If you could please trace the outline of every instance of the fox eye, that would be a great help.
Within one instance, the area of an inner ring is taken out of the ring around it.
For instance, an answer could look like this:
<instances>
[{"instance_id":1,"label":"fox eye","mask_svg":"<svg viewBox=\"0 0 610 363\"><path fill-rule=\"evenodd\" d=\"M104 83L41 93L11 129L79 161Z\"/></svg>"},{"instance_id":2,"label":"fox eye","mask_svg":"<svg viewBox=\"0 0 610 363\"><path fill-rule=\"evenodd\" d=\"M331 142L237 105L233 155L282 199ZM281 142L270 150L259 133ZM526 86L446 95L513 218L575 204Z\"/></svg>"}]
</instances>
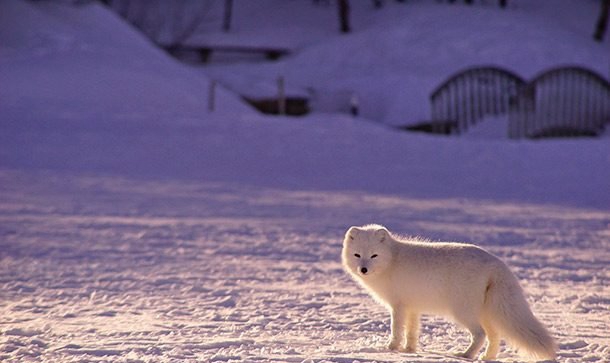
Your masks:
<instances>
[{"instance_id":1,"label":"fox eye","mask_svg":"<svg viewBox=\"0 0 610 363\"><path fill-rule=\"evenodd\" d=\"M378 255L377 254L373 254L371 257L371 259L378 257Z\"/></svg>"},{"instance_id":2,"label":"fox eye","mask_svg":"<svg viewBox=\"0 0 610 363\"><path fill-rule=\"evenodd\" d=\"M360 254L356 254L358 253L354 254L355 257L360 258L361 257Z\"/></svg>"}]
</instances>

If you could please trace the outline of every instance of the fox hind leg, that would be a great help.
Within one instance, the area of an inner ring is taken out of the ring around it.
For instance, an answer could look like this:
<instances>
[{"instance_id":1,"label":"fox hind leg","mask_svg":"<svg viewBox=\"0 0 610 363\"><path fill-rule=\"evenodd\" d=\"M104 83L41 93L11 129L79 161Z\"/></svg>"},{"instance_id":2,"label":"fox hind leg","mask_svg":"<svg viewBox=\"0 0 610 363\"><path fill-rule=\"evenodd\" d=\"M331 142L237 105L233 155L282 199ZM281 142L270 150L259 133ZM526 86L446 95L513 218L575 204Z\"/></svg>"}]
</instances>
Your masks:
<instances>
[{"instance_id":1,"label":"fox hind leg","mask_svg":"<svg viewBox=\"0 0 610 363\"><path fill-rule=\"evenodd\" d=\"M488 322L483 322L483 328L486 334L487 338L487 345L486 349L484 353L481 357L482 360L494 360L498 354L500 342L500 338L495 328Z\"/></svg>"},{"instance_id":2,"label":"fox hind leg","mask_svg":"<svg viewBox=\"0 0 610 363\"><path fill-rule=\"evenodd\" d=\"M481 325L477 322L472 322L468 324L464 324L469 331L471 335L471 341L470 345L465 352L457 355L465 358L473 359L479 351L483 345L485 340L485 332Z\"/></svg>"}]
</instances>

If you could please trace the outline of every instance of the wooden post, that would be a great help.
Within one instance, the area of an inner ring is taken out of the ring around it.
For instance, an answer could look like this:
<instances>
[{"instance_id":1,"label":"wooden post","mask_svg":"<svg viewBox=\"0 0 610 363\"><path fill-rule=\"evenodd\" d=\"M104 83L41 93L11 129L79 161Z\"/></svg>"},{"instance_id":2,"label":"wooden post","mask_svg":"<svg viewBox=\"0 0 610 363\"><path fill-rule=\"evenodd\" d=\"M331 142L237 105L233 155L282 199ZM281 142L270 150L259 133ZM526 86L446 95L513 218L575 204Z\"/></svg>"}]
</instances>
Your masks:
<instances>
[{"instance_id":1,"label":"wooden post","mask_svg":"<svg viewBox=\"0 0 610 363\"><path fill-rule=\"evenodd\" d=\"M216 82L215 80L211 80L209 84L208 95L208 111L211 112L215 111L215 107L216 87Z\"/></svg>"},{"instance_id":2,"label":"wooden post","mask_svg":"<svg viewBox=\"0 0 610 363\"><path fill-rule=\"evenodd\" d=\"M353 93L350 98L350 112L352 116L357 117L359 114L359 99L357 94L355 93Z\"/></svg>"},{"instance_id":3,"label":"wooden post","mask_svg":"<svg viewBox=\"0 0 610 363\"><path fill-rule=\"evenodd\" d=\"M285 115L286 113L286 106L285 85L284 78L283 76L279 76L277 80L278 90L278 114L281 115Z\"/></svg>"}]
</instances>

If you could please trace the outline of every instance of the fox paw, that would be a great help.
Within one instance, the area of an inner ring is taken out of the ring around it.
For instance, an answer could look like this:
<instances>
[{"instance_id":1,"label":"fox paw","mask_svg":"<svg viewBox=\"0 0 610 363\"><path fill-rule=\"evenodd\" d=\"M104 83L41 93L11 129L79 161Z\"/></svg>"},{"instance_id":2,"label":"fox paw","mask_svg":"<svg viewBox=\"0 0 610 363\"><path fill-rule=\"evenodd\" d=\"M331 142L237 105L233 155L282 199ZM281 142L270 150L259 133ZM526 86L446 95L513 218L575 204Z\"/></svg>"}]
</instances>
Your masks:
<instances>
[{"instance_id":1,"label":"fox paw","mask_svg":"<svg viewBox=\"0 0 610 363\"><path fill-rule=\"evenodd\" d=\"M470 359L468 360L472 360L475 358L472 355L467 352L460 352L456 353L453 353L454 356L461 358Z\"/></svg>"},{"instance_id":2,"label":"fox paw","mask_svg":"<svg viewBox=\"0 0 610 363\"><path fill-rule=\"evenodd\" d=\"M413 348L414 347L410 347L406 346L408 347L402 347L398 348L398 352L399 351L402 353L415 353L417 349Z\"/></svg>"},{"instance_id":3,"label":"fox paw","mask_svg":"<svg viewBox=\"0 0 610 363\"><path fill-rule=\"evenodd\" d=\"M404 353L414 353L416 352L416 348L407 346L403 346L399 343L391 342L387 344L387 348L390 350L394 351L398 351Z\"/></svg>"},{"instance_id":4,"label":"fox paw","mask_svg":"<svg viewBox=\"0 0 610 363\"><path fill-rule=\"evenodd\" d=\"M416 349L415 347L411 347L407 346L400 349L400 351L404 353L416 353Z\"/></svg>"},{"instance_id":5,"label":"fox paw","mask_svg":"<svg viewBox=\"0 0 610 363\"><path fill-rule=\"evenodd\" d=\"M391 341L387 344L387 348L390 350L395 351L400 351L401 349L401 344L397 342L393 341Z\"/></svg>"}]
</instances>

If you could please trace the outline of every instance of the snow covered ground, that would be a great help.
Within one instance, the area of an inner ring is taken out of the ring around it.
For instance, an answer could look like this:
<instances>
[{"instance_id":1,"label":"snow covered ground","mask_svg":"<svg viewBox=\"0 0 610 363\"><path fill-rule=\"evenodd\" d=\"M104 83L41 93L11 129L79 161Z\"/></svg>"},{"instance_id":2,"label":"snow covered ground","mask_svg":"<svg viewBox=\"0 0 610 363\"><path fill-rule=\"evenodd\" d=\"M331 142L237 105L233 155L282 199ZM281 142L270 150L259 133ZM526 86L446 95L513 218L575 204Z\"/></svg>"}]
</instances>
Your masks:
<instances>
[{"instance_id":1,"label":"snow covered ground","mask_svg":"<svg viewBox=\"0 0 610 363\"><path fill-rule=\"evenodd\" d=\"M207 112L208 77L235 77L237 67L252 73L254 64L192 69L169 59L99 5L72 7L16 1L0 2L0 312L0 362L190 362L222 361L333 362L460 362L450 354L467 346L467 333L446 320L431 316L424 318L419 354L398 354L383 348L389 331L389 315L343 273L340 263L341 238L348 226L374 222L384 224L393 231L436 239L478 243L504 259L522 282L533 310L559 341L559 362L610 362L610 146L608 137L593 139L518 141L487 137L494 130L481 130L470 137L448 138L409 134L378 125L383 117L368 120L321 113L298 119L259 116L229 91L219 90L217 112ZM574 0L557 0L564 11L545 13L543 0L526 12L529 2L515 1L503 24L519 19L525 30L536 28L524 18L537 14L547 20L538 32L555 29L566 11L577 14ZM601 54L596 43L583 43L589 29L572 19L564 23L566 49L587 48L580 61L603 73L603 61L587 55ZM443 16L451 9L467 17L469 8L413 1L413 12ZM322 54L333 47L318 34L312 47L299 43L304 51L286 62L305 62L307 53ZM558 64L565 55L543 41L532 39L542 54L552 54ZM499 360L520 361L518 354L504 346ZM461 61L478 62L478 52L467 58L467 45ZM262 75L281 64L259 65ZM346 65L346 83L357 65ZM367 39L380 31L353 35ZM375 15L394 19L391 11ZM423 54L425 41L415 48ZM370 80L371 90L382 86ZM445 71L430 76L443 79Z\"/></svg>"},{"instance_id":2,"label":"snow covered ground","mask_svg":"<svg viewBox=\"0 0 610 363\"><path fill-rule=\"evenodd\" d=\"M156 181L50 172L5 171L0 174L2 202L0 213L2 242L0 281L2 287L0 357L4 361L104 361L123 362L206 361L353 362L385 361L450 362L458 360L446 354L466 347L466 333L443 319L424 318L421 341L422 353L406 355L388 352L384 346L389 327L388 314L360 290L343 272L339 261L342 234L348 225L380 220L395 230L437 238L478 242L507 261L523 283L534 310L555 335L560 343L559 362L608 362L610 354L609 314L610 212L519 203L449 199L421 199L371 193L282 190L204 182ZM498 359L513 361L519 356L505 349Z\"/></svg>"}]
</instances>

